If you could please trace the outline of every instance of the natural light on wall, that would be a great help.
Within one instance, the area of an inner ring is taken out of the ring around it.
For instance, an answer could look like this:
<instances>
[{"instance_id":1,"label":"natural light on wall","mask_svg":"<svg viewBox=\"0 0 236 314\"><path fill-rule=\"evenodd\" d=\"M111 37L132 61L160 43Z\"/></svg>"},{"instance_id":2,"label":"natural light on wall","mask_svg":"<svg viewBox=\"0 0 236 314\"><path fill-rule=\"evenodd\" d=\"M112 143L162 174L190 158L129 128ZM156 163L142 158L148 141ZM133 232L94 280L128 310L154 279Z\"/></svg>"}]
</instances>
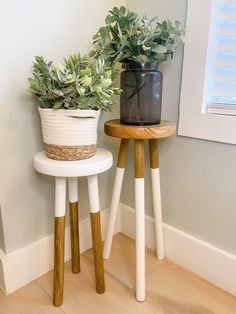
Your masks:
<instances>
[{"instance_id":1,"label":"natural light on wall","mask_svg":"<svg viewBox=\"0 0 236 314\"><path fill-rule=\"evenodd\" d=\"M186 28L186 40L185 44L183 68L180 104L180 109L178 133L180 135L234 144L236 144L236 0L188 0L188 6Z\"/></svg>"}]
</instances>

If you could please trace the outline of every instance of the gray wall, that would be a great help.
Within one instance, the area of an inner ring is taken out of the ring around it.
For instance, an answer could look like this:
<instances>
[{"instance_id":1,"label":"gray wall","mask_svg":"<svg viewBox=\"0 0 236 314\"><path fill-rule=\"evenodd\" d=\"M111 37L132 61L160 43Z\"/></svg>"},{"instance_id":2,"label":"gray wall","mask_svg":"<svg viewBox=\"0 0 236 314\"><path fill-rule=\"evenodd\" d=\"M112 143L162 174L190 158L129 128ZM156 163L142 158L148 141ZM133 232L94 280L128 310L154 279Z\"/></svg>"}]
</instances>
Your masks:
<instances>
[{"instance_id":1,"label":"gray wall","mask_svg":"<svg viewBox=\"0 0 236 314\"><path fill-rule=\"evenodd\" d=\"M160 142L160 160L161 166L160 171L161 177L162 199L165 222L179 229L230 252L236 253L236 239L235 235L236 225L236 196L235 189L236 167L236 147L232 145L181 137L177 136ZM161 66L164 78L162 118L177 122L180 90L181 85L182 49L177 54L173 64ZM127 0L128 7L139 13L147 13L149 17L155 16L185 22L187 0ZM130 206L134 207L134 200L129 187L132 180L133 172L132 161L129 159L129 169L126 174L123 192L123 202ZM150 168L147 162L146 167L146 213L152 216L151 199L148 168Z\"/></svg>"},{"instance_id":2,"label":"gray wall","mask_svg":"<svg viewBox=\"0 0 236 314\"><path fill-rule=\"evenodd\" d=\"M105 14L116 4L118 5L124 1L106 0L101 1L95 0L80 1L74 0L46 0L38 1L24 0L20 1L14 0L8 0L0 2L0 31L1 45L0 54L1 60L0 91L0 153L0 204L2 212L2 218L5 241L5 246L0 222L0 244L2 249L10 252L27 245L53 232L53 179L36 173L33 168L33 155L42 149L42 142L39 118L34 101L28 91L27 78L30 74L33 57L38 54L56 62L61 62L63 57L79 51L83 54L91 49L92 36L104 22ZM101 185L101 209L109 208L110 194L112 186L108 183L113 180L111 171L105 175L101 175L100 179ZM80 182L81 220L88 216L88 207L86 182L82 178ZM99 142L113 149L116 144L106 139L102 131L102 121L100 121L99 132L100 137Z\"/></svg>"}]
</instances>

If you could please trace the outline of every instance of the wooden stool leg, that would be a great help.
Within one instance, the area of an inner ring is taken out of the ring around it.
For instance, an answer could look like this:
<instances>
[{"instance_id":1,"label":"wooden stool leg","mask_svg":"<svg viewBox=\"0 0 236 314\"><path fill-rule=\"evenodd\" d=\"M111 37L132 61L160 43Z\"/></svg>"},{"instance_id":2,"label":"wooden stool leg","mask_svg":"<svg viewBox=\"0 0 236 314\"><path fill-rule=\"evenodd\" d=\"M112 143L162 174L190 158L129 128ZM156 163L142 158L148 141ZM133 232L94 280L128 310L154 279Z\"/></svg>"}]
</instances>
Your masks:
<instances>
[{"instance_id":1,"label":"wooden stool leg","mask_svg":"<svg viewBox=\"0 0 236 314\"><path fill-rule=\"evenodd\" d=\"M163 229L162 214L161 197L160 186L159 163L158 144L157 140L149 140L150 163L151 169L152 190L153 204L154 214L155 226L156 246L157 254L157 258L160 260L164 259L164 252Z\"/></svg>"},{"instance_id":2,"label":"wooden stool leg","mask_svg":"<svg viewBox=\"0 0 236 314\"><path fill-rule=\"evenodd\" d=\"M66 189L66 178L56 177L55 184L55 230L54 253L54 278L53 299L53 303L56 307L62 305L63 301L64 276L64 249L65 227L65 211Z\"/></svg>"},{"instance_id":3,"label":"wooden stool leg","mask_svg":"<svg viewBox=\"0 0 236 314\"><path fill-rule=\"evenodd\" d=\"M107 227L106 234L103 251L103 258L107 260L110 256L112 242L115 226L116 219L119 203L121 191L123 180L125 168L127 157L129 145L129 140L125 139L121 139L120 147L117 165L116 175L114 185L112 198L111 205Z\"/></svg>"},{"instance_id":4,"label":"wooden stool leg","mask_svg":"<svg viewBox=\"0 0 236 314\"><path fill-rule=\"evenodd\" d=\"M105 291L104 265L102 255L102 242L101 227L100 220L99 203L98 182L97 175L93 175L88 177L88 187L89 193L90 211L91 225L92 235L93 249L94 261L94 265L96 285L96 289L97 293L104 293Z\"/></svg>"},{"instance_id":5,"label":"wooden stool leg","mask_svg":"<svg viewBox=\"0 0 236 314\"><path fill-rule=\"evenodd\" d=\"M74 177L72 178L68 178L69 194L69 199L70 221L70 231L71 245L72 267L72 272L76 274L80 272L80 254L79 233L79 225L78 204L78 190L77 179L78 178Z\"/></svg>"},{"instance_id":6,"label":"wooden stool leg","mask_svg":"<svg viewBox=\"0 0 236 314\"><path fill-rule=\"evenodd\" d=\"M143 140L135 140L134 148L135 180L135 198L136 220L136 299L139 301L145 301L145 215L144 192L144 145Z\"/></svg>"}]
</instances>

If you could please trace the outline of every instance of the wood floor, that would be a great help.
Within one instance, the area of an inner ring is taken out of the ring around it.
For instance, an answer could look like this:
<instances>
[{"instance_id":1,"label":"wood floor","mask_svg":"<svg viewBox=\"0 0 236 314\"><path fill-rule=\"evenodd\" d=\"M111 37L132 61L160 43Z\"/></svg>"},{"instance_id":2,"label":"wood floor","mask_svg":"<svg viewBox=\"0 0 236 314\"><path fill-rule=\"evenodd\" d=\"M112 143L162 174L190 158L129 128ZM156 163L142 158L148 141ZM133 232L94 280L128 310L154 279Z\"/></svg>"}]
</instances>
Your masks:
<instances>
[{"instance_id":1,"label":"wood floor","mask_svg":"<svg viewBox=\"0 0 236 314\"><path fill-rule=\"evenodd\" d=\"M199 278L175 264L169 261L158 262L155 257L152 251L146 251L146 301L141 303L136 301L134 297L135 269L135 245L133 240L121 234L117 234L114 239L111 258L105 262L106 276L106 292L100 295L95 292L94 276L91 250L84 253L81 257L81 273L76 275L71 273L70 266L70 262L66 263L65 268L65 282L64 301L63 305L59 308L54 307L51 302L52 294L52 271L49 272L26 286L5 297L0 291L0 314L49 314L53 313L80 314L147 314L151 313L164 314L236 314L236 298L220 289Z\"/></svg>"}]
</instances>

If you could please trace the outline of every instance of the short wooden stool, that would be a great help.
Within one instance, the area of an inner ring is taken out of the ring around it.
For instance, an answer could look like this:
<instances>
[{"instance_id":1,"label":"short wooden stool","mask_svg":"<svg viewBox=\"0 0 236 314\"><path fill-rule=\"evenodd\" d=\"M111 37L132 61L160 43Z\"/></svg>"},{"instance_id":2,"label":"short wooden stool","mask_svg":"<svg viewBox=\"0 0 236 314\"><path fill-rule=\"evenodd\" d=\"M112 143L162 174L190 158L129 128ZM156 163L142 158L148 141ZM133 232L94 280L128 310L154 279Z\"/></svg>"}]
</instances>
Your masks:
<instances>
[{"instance_id":1,"label":"short wooden stool","mask_svg":"<svg viewBox=\"0 0 236 314\"><path fill-rule=\"evenodd\" d=\"M176 133L176 127L175 123L164 121L157 125L143 126L137 126L121 124L119 120L112 120L105 123L105 133L110 136L121 138L121 141L118 160L115 180L110 213L105 240L103 252L104 259L108 259L110 254L115 223L119 202L128 151L129 141L130 139L134 140L134 156L135 178L135 198L136 220L136 299L139 301L145 301L145 217L144 194L144 140L149 140L150 163L151 169L153 203L155 226L157 256L160 260L164 258L163 232L162 223L162 215L159 170L158 139L168 137Z\"/></svg>"},{"instance_id":2,"label":"short wooden stool","mask_svg":"<svg viewBox=\"0 0 236 314\"><path fill-rule=\"evenodd\" d=\"M76 161L60 161L47 158L44 152L37 153L34 158L34 167L39 172L51 176L55 176L55 220L54 265L54 276L53 305L60 306L63 302L64 272L64 241L65 219L66 185L67 177L68 179L69 200L70 218L71 246L72 262L72 272L76 273L80 272L80 261L78 211L78 194L77 177L87 176L90 207L90 212L92 235L95 274L96 282L96 291L102 294L105 290L104 269L102 255L102 245L100 219L99 203L98 180L97 175L109 169L112 165L113 161L112 154L108 151L102 148L98 148L96 155L88 159Z\"/></svg>"}]
</instances>

